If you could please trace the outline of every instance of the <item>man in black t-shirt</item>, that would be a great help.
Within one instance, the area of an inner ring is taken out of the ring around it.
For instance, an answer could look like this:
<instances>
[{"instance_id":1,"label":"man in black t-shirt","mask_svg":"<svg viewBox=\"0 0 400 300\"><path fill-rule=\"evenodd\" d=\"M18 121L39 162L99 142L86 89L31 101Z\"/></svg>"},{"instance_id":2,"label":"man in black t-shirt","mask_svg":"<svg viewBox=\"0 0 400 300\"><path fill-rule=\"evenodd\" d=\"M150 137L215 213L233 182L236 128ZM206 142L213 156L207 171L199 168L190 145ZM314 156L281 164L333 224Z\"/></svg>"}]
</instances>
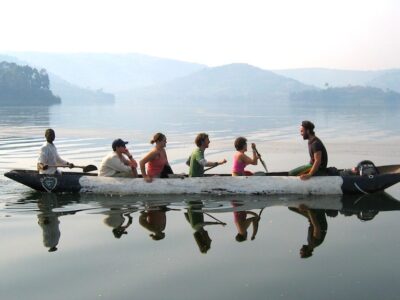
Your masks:
<instances>
[{"instance_id":1,"label":"man in black t-shirt","mask_svg":"<svg viewBox=\"0 0 400 300\"><path fill-rule=\"evenodd\" d=\"M301 125L300 132L304 140L308 140L308 145L310 157L310 163L306 165L297 168L289 172L289 175L294 176L299 175L302 180L306 180L310 178L314 175L325 175L328 161L328 155L325 147L319 138L315 136L314 128L315 128L314 124L309 121L303 121Z\"/></svg>"}]
</instances>

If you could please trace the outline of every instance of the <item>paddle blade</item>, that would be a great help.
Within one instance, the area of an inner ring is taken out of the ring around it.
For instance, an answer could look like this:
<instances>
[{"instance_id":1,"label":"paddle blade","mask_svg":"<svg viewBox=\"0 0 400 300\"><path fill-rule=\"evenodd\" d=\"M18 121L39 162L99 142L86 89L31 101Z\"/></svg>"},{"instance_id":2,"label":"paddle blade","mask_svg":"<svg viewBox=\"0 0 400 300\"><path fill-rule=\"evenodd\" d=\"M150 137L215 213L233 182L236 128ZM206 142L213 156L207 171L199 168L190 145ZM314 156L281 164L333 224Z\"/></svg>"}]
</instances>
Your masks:
<instances>
[{"instance_id":1,"label":"paddle blade","mask_svg":"<svg viewBox=\"0 0 400 300\"><path fill-rule=\"evenodd\" d=\"M261 162L266 172L268 173L268 170L266 164L264 163L265 162L260 159Z\"/></svg>"},{"instance_id":2,"label":"paddle blade","mask_svg":"<svg viewBox=\"0 0 400 300\"><path fill-rule=\"evenodd\" d=\"M97 167L94 165L88 165L83 168L83 172L89 172L97 170Z\"/></svg>"}]
</instances>

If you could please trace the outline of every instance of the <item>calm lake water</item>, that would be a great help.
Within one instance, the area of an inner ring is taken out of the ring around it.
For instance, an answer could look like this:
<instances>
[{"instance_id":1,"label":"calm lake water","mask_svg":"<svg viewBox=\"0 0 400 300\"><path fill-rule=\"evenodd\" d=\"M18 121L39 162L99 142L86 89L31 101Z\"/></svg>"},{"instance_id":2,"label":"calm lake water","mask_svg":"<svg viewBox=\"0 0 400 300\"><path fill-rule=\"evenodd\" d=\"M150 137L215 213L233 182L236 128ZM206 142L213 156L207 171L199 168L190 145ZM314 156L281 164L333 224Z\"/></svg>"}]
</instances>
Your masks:
<instances>
[{"instance_id":1,"label":"calm lake water","mask_svg":"<svg viewBox=\"0 0 400 300\"><path fill-rule=\"evenodd\" d=\"M317 124L317 133L328 147L331 166L350 167L363 159L372 159L378 164L395 164L400 162L398 117L400 106L324 105L309 107L303 104L275 103L264 106L199 105L117 104L109 106L0 107L0 237L2 242L0 264L0 299L396 299L400 299L399 270L400 237L398 233L400 202L400 185L390 188L388 193L359 197L270 196L266 197L186 196L140 196L124 197L101 195L57 195L36 193L1 176L5 171L16 168L34 168L45 128L51 127L56 130L56 144L62 157L77 164L98 164L103 156L110 151L112 140L117 137L126 138L137 160L150 149L149 141L153 133L161 131L167 134L169 159L176 172L187 172L184 162L191 151L196 133L203 131L209 132L212 143L206 154L211 159L231 158L234 152L232 144L235 137L243 135L256 142L271 170L280 171L303 163L307 158L306 144L298 136L298 124L304 119L311 119ZM246 231L237 219L248 218L247 239L238 243L237 235ZM229 172L230 163L220 167L219 172ZM310 223L311 215L317 220L317 226ZM260 165L252 170L262 170Z\"/></svg>"}]
</instances>

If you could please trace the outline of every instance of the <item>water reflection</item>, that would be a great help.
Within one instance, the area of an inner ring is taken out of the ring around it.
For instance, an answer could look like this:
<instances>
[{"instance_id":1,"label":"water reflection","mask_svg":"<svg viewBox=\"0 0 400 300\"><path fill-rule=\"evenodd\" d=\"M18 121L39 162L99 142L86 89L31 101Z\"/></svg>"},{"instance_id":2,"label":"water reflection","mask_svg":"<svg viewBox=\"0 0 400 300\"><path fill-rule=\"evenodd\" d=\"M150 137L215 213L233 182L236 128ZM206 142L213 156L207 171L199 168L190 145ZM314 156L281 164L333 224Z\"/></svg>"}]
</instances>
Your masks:
<instances>
[{"instance_id":1,"label":"water reflection","mask_svg":"<svg viewBox=\"0 0 400 300\"><path fill-rule=\"evenodd\" d=\"M247 236L248 234L247 230L252 224L253 228L253 232L250 240L254 240L256 236L258 231L258 227L262 212L265 208L261 208L259 215L251 211L247 210L242 211L238 210L233 212L234 218L234 222L236 226L237 230L236 241L241 242L247 240ZM233 207L238 207L238 202L234 202L232 203Z\"/></svg>"},{"instance_id":2,"label":"water reflection","mask_svg":"<svg viewBox=\"0 0 400 300\"><path fill-rule=\"evenodd\" d=\"M43 246L50 252L54 252L60 248L61 231L60 227L61 217L74 215L78 212L85 214L104 215L103 223L109 227L114 237L119 239L131 232L136 235L137 231L144 230L148 232L152 240L157 241L167 238L165 232L167 224L167 212L170 218L178 218L182 215L193 231L193 238L201 253L207 253L211 248L214 226L221 226L225 232L240 242L248 240L248 232L251 231L250 241L255 239L263 212L272 215L272 207L287 207L289 211L294 212L288 216L293 219L300 215L304 220L304 242L300 247L300 257L305 258L311 257L324 242L327 236L329 220L340 216L356 218L364 222L374 220L380 212L400 210L400 202L385 193L360 196L322 196L317 197L293 196L244 196L237 197L233 200L228 196L209 198L200 195L192 196L186 196L182 199L171 199L166 196L144 197L117 197L93 195L62 195L42 193L35 193L15 203L7 203L4 210L15 215L24 212L37 212L37 221L42 231ZM141 226L137 227L133 226L136 230L132 232L132 225L135 217ZM287 227L281 229L287 234L291 228ZM168 238L176 238L173 231Z\"/></svg>"},{"instance_id":3,"label":"water reflection","mask_svg":"<svg viewBox=\"0 0 400 300\"><path fill-rule=\"evenodd\" d=\"M164 239L165 235L164 231L166 227L166 213L169 209L165 206L155 206L147 208L146 210L140 212L139 223L151 233L149 236L155 241Z\"/></svg>"},{"instance_id":4,"label":"water reflection","mask_svg":"<svg viewBox=\"0 0 400 300\"><path fill-rule=\"evenodd\" d=\"M122 210L118 208L111 208L110 211L106 212L105 214L106 216L103 223L112 228L112 232L115 238L120 239L124 234L128 234L127 230L130 226L132 223L133 219L131 215L131 212L125 212Z\"/></svg>"},{"instance_id":5,"label":"water reflection","mask_svg":"<svg viewBox=\"0 0 400 300\"><path fill-rule=\"evenodd\" d=\"M38 223L42 230L43 246L48 249L48 252L53 252L58 250L58 245L60 240L61 234L59 226L60 222L59 217L68 215L72 215L79 211L82 211L82 209L74 209L56 212L55 209L60 208L72 202L62 198L60 199L55 194L47 193L43 193L38 200L37 204L38 210L37 219L38 217Z\"/></svg>"},{"instance_id":6,"label":"water reflection","mask_svg":"<svg viewBox=\"0 0 400 300\"><path fill-rule=\"evenodd\" d=\"M210 237L208 231L204 229L206 226L215 225L220 225L224 226L227 224L218 220L214 217L215 221L205 221L204 216L206 214L210 216L209 214L203 212L202 210L204 206L203 202L199 201L189 201L188 204L187 210L184 215L186 219L191 226L194 231L193 235L201 253L207 253L211 246L212 239Z\"/></svg>"},{"instance_id":7,"label":"water reflection","mask_svg":"<svg viewBox=\"0 0 400 300\"><path fill-rule=\"evenodd\" d=\"M44 127L48 127L50 123L50 110L49 106L25 106L21 108L20 106L6 106L4 107L0 107L0 127L37 127L35 126Z\"/></svg>"},{"instance_id":8,"label":"water reflection","mask_svg":"<svg viewBox=\"0 0 400 300\"><path fill-rule=\"evenodd\" d=\"M311 257L315 248L321 245L324 240L327 233L328 225L326 218L325 211L318 209L310 209L305 205L301 205L297 208L290 207L289 209L294 212L299 214L307 218L309 224L307 238L307 244L302 245L300 252L300 258L306 258Z\"/></svg>"}]
</instances>

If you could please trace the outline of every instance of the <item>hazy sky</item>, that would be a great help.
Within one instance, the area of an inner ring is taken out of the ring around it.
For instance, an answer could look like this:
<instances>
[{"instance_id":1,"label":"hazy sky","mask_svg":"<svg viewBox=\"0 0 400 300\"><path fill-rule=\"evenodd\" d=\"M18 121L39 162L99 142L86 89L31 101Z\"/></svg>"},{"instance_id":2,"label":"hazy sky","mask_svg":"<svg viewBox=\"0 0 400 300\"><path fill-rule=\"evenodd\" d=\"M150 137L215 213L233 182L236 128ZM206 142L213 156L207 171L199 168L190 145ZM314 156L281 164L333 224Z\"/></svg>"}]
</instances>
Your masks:
<instances>
[{"instance_id":1,"label":"hazy sky","mask_svg":"<svg viewBox=\"0 0 400 300\"><path fill-rule=\"evenodd\" d=\"M205 0L198 1L184 0L139 0L86 1L81 0L1 0L0 5L0 51L91 52L140 53L201 63L212 66L235 62L245 62L268 69L307 67L324 67L350 69L400 68L400 0L283 0L265 1Z\"/></svg>"}]
</instances>

